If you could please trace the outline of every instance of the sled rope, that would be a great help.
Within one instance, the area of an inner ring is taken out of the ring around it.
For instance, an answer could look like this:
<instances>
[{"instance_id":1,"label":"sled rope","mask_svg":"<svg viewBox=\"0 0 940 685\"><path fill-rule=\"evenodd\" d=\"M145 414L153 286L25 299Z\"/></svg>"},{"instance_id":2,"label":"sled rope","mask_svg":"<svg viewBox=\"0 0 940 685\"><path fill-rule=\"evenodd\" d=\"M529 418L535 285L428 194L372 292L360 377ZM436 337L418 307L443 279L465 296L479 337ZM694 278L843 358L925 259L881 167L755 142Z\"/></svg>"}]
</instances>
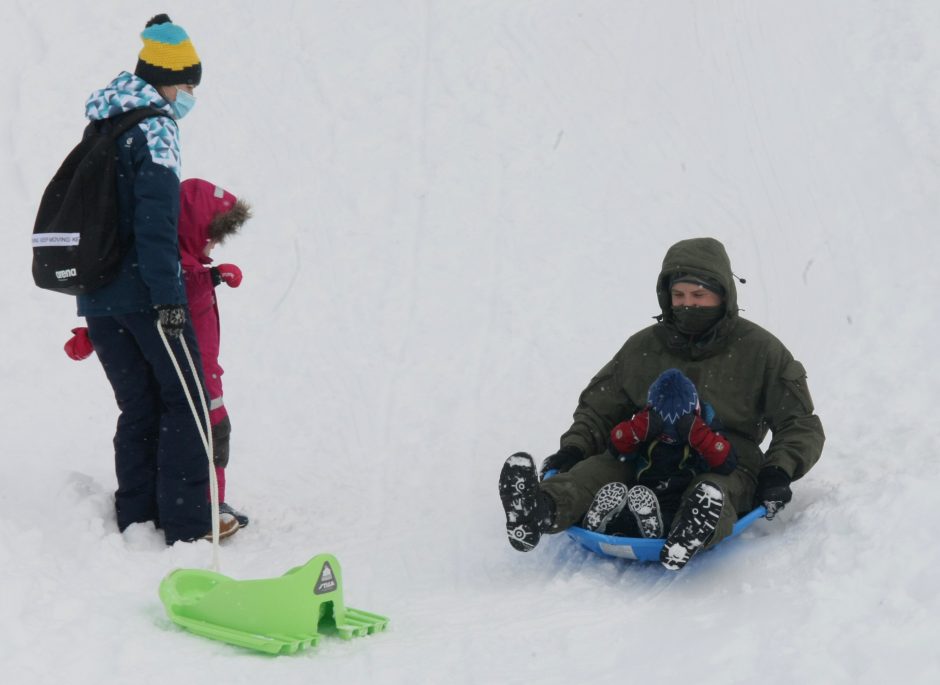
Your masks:
<instances>
[{"instance_id":1,"label":"sled rope","mask_svg":"<svg viewBox=\"0 0 940 685\"><path fill-rule=\"evenodd\" d=\"M209 472L213 554L211 567L213 571L219 572L219 531L220 527L219 516L218 483L214 465L214 458L211 431L207 432L199 418L195 405L179 364L167 338L161 323L157 321L157 329L178 376L204 446L209 464ZM209 411L204 393L189 349L182 334L179 339L193 377L196 383L203 411L206 426L210 425Z\"/></svg>"}]
</instances>

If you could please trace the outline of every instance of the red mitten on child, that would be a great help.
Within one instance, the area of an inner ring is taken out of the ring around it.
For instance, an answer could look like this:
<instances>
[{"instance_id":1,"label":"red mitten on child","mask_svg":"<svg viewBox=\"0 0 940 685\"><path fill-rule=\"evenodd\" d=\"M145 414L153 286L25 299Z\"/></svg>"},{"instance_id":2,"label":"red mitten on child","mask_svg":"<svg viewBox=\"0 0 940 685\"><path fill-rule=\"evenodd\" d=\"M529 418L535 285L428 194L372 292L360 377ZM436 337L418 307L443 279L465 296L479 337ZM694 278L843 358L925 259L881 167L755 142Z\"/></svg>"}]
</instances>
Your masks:
<instances>
[{"instance_id":1,"label":"red mitten on child","mask_svg":"<svg viewBox=\"0 0 940 685\"><path fill-rule=\"evenodd\" d=\"M634 452L641 443L658 434L662 429L662 419L647 407L634 414L630 420L618 424L611 430L610 441L613 448L620 454L628 454Z\"/></svg>"},{"instance_id":2,"label":"red mitten on child","mask_svg":"<svg viewBox=\"0 0 940 685\"><path fill-rule=\"evenodd\" d=\"M219 264L215 269L220 282L225 282L229 287L236 288L239 286L242 280L242 272L239 267L233 264Z\"/></svg>"},{"instance_id":3,"label":"red mitten on child","mask_svg":"<svg viewBox=\"0 0 940 685\"><path fill-rule=\"evenodd\" d=\"M72 359L77 361L85 359L91 355L94 350L93 345L88 336L87 327L78 327L72 329L73 336L65 343L64 348L67 355Z\"/></svg>"},{"instance_id":4,"label":"red mitten on child","mask_svg":"<svg viewBox=\"0 0 940 685\"><path fill-rule=\"evenodd\" d=\"M714 468L722 466L731 453L731 444L725 437L711 429L698 412L681 417L677 425L680 435L687 436L687 440L690 446L702 455L709 467Z\"/></svg>"}]
</instances>

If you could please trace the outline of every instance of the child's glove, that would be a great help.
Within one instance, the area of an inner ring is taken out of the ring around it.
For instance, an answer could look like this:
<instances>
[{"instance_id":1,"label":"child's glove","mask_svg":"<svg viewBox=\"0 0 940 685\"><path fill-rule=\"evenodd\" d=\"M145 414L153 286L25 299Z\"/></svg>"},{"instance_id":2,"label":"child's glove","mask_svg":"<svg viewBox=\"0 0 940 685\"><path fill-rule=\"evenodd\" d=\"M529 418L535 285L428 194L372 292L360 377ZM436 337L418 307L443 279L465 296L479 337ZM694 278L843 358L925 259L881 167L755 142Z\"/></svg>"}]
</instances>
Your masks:
<instances>
[{"instance_id":1,"label":"child's glove","mask_svg":"<svg viewBox=\"0 0 940 685\"><path fill-rule=\"evenodd\" d=\"M734 466L736 461L733 455L731 443L722 435L712 430L701 417L699 412L683 415L677 423L677 429L679 436L687 441L691 447L703 457L710 468L729 472Z\"/></svg>"},{"instance_id":2,"label":"child's glove","mask_svg":"<svg viewBox=\"0 0 940 685\"><path fill-rule=\"evenodd\" d=\"M650 411L649 406L634 414L630 420L617 424L612 430L610 436L610 444L618 455L629 454L636 450L639 444L662 432L663 423L661 418L657 413Z\"/></svg>"},{"instance_id":3,"label":"child's glove","mask_svg":"<svg viewBox=\"0 0 940 685\"><path fill-rule=\"evenodd\" d=\"M211 269L213 282L217 286L224 281L229 287L236 288L239 286L242 280L242 273L239 267L233 264L221 264Z\"/></svg>"},{"instance_id":4,"label":"child's glove","mask_svg":"<svg viewBox=\"0 0 940 685\"><path fill-rule=\"evenodd\" d=\"M67 355L72 359L78 361L88 358L94 350L93 345L88 336L87 327L78 327L72 329L73 336L65 343L64 348Z\"/></svg>"}]
</instances>

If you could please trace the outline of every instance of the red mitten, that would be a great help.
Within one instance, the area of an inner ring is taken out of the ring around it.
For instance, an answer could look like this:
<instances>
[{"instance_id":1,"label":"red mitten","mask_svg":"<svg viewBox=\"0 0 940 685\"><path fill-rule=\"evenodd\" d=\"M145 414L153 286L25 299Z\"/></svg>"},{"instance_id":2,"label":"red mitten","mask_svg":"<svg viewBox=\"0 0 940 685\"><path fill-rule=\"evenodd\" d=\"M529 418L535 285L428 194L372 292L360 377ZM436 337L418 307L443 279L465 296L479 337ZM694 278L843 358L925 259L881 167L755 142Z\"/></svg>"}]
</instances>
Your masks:
<instances>
[{"instance_id":1,"label":"red mitten","mask_svg":"<svg viewBox=\"0 0 940 685\"><path fill-rule=\"evenodd\" d=\"M220 279L230 287L237 288L240 284L242 280L242 272L239 267L233 264L220 264L217 268Z\"/></svg>"},{"instance_id":2,"label":"red mitten","mask_svg":"<svg viewBox=\"0 0 940 685\"><path fill-rule=\"evenodd\" d=\"M72 359L78 361L88 358L94 350L92 343L89 338L86 327L78 327L72 329L73 336L65 343L64 348L67 355Z\"/></svg>"},{"instance_id":3,"label":"red mitten","mask_svg":"<svg viewBox=\"0 0 940 685\"><path fill-rule=\"evenodd\" d=\"M677 427L681 436L686 436L690 446L704 458L709 467L716 468L723 465L731 452L731 443L724 437L711 429L698 413L686 415L681 418Z\"/></svg>"},{"instance_id":4,"label":"red mitten","mask_svg":"<svg viewBox=\"0 0 940 685\"><path fill-rule=\"evenodd\" d=\"M629 454L636 450L639 444L649 439L650 435L657 435L662 429L662 422L658 415L651 413L648 407L638 412L629 420L616 425L611 431L610 440L611 444L619 454Z\"/></svg>"}]
</instances>

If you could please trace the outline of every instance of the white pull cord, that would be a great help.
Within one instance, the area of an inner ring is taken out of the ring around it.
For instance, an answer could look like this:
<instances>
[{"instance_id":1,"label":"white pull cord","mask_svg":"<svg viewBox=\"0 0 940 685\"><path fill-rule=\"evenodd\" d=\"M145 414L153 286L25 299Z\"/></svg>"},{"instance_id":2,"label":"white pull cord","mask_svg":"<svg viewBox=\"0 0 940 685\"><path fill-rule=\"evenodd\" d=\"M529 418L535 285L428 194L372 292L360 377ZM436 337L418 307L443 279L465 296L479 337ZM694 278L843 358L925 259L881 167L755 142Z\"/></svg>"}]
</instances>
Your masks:
<instances>
[{"instance_id":1,"label":"white pull cord","mask_svg":"<svg viewBox=\"0 0 940 685\"><path fill-rule=\"evenodd\" d=\"M211 431L207 433L200 420L190 392L174 353L173 352L161 323L157 321L157 328L178 376L204 446L209 463L209 474L212 532L212 545L213 551L211 569L216 572L220 571L219 556L219 535L220 529L218 491L218 482L214 464L214 455ZM209 411L204 393L191 355L182 333L179 338L193 376L196 382L205 420L206 428L210 425Z\"/></svg>"}]
</instances>

